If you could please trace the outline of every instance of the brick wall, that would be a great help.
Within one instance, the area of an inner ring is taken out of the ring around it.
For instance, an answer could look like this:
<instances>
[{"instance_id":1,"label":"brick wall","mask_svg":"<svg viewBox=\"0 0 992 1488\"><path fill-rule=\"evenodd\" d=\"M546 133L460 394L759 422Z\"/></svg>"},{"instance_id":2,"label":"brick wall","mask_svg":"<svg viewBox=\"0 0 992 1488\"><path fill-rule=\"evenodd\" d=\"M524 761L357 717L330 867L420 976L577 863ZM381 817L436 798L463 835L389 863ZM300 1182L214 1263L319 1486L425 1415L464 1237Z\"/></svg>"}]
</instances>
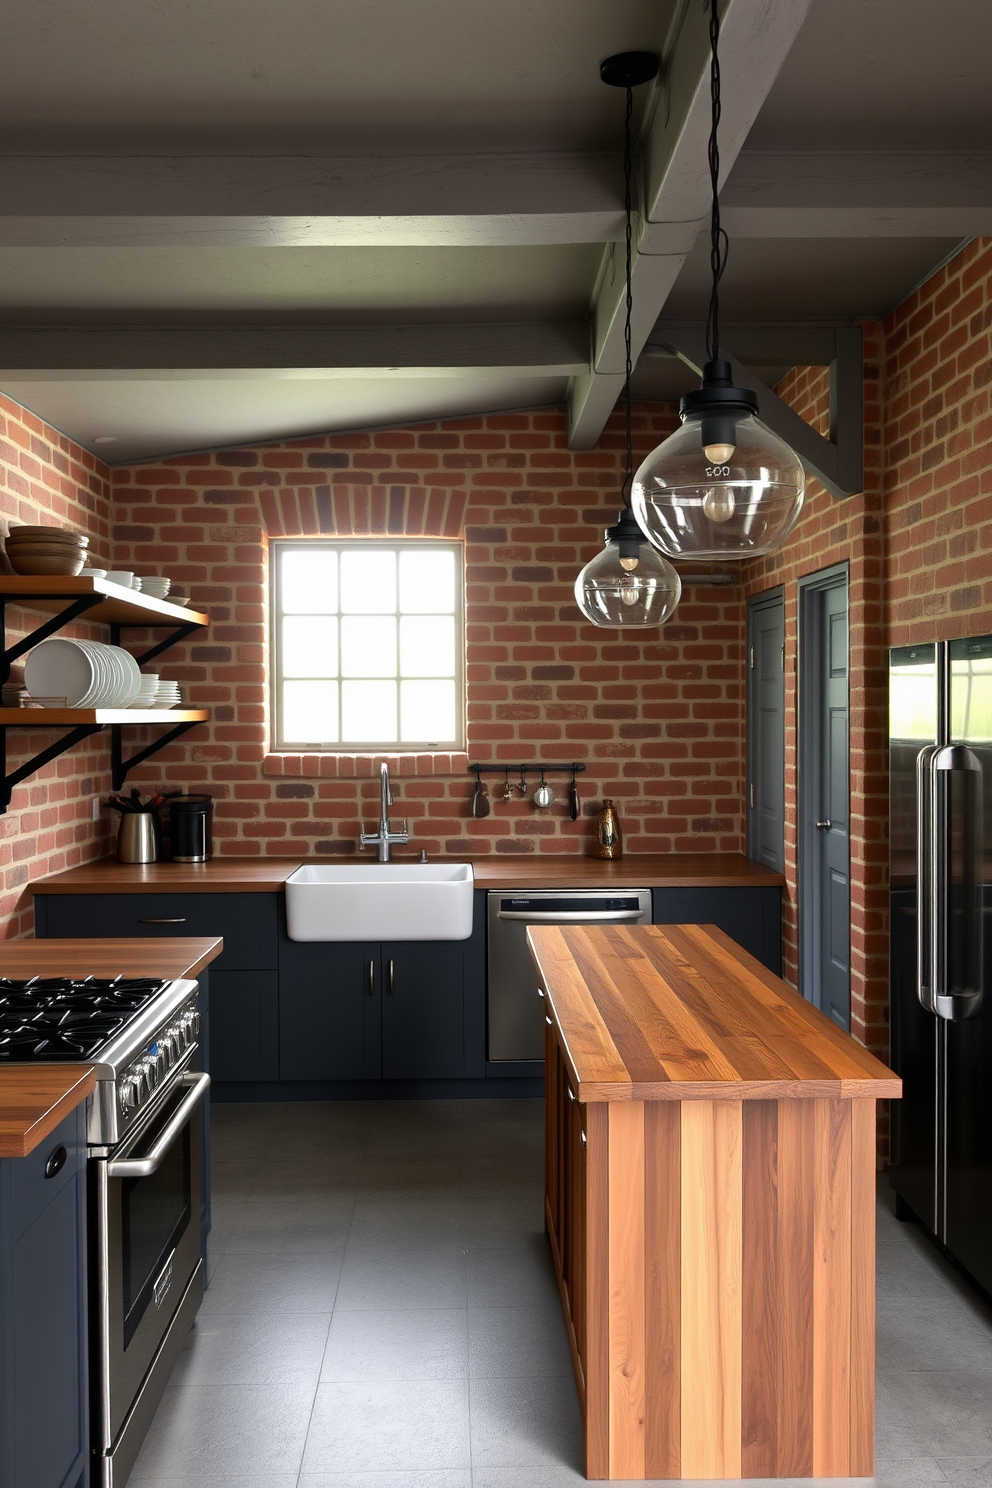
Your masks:
<instances>
[{"instance_id":1,"label":"brick wall","mask_svg":"<svg viewBox=\"0 0 992 1488\"><path fill-rule=\"evenodd\" d=\"M395 756L396 814L409 816L412 838L431 852L484 853L583 852L591 839L591 817L605 794L618 799L628 851L739 850L741 839L741 603L738 589L694 589L664 632L601 632L582 619L571 592L577 571L601 546L603 527L615 519L622 462L621 421L614 419L596 451L569 452L563 411L551 410L224 451L113 471L115 565L172 575L213 617L209 637L167 653L161 671L181 681L191 701L214 709L213 723L152 761L135 778L209 790L216 798L217 851L226 855L352 853L361 821L378 817L377 759L268 755L267 548L270 537L382 533L463 535L466 541L468 748L466 756ZM469 761L523 761L582 761L583 818L573 825L565 809L567 776L554 777L559 800L544 814L519 797L504 805L491 779L492 815L479 821L468 815ZM640 408L634 421L638 459L675 427L674 409Z\"/></svg>"},{"instance_id":2,"label":"brick wall","mask_svg":"<svg viewBox=\"0 0 992 1488\"><path fill-rule=\"evenodd\" d=\"M992 632L992 352L989 329L992 322L992 241L975 240L917 290L885 325L884 397L885 589L889 645L899 645Z\"/></svg>"},{"instance_id":3,"label":"brick wall","mask_svg":"<svg viewBox=\"0 0 992 1488\"><path fill-rule=\"evenodd\" d=\"M789 981L798 982L797 862L797 768L799 753L797 695L798 579L843 562L849 567L851 946L851 1027L857 1037L882 1054L887 1054L887 869L886 662L882 618L882 476L880 454L879 361L882 347L881 328L876 322L863 325L865 373L865 492L838 502L815 480L808 481L805 506L797 529L781 551L745 566L745 596L783 585L786 627L785 703L786 707L786 888L783 896L784 972ZM798 368L777 388L780 395L824 434L828 431L829 385L826 368Z\"/></svg>"},{"instance_id":4,"label":"brick wall","mask_svg":"<svg viewBox=\"0 0 992 1488\"><path fill-rule=\"evenodd\" d=\"M22 892L28 881L102 855L108 850L110 826L105 817L95 824L90 817L93 795L110 791L109 742L99 734L31 776L14 790L11 807L0 819L0 934L6 937L30 933L34 925L30 902ZM103 463L14 402L0 395L0 513L4 535L11 523L66 525L89 536L94 560L109 558L109 471ZM7 738L7 770L11 772L54 741L62 729L10 729ZM9 607L6 616L8 646L42 622L42 615ZM66 634L91 635L96 639L108 639L106 627L76 626ZM11 572L2 553L3 572Z\"/></svg>"}]
</instances>

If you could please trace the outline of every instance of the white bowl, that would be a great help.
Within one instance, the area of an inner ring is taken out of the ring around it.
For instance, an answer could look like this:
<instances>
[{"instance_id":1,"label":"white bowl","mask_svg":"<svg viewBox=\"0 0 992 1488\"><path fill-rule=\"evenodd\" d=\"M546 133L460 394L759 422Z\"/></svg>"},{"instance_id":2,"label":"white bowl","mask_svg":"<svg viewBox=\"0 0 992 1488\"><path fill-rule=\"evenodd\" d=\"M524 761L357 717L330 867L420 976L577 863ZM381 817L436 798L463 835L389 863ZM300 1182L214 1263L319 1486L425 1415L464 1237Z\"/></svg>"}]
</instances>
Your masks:
<instances>
[{"instance_id":1,"label":"white bowl","mask_svg":"<svg viewBox=\"0 0 992 1488\"><path fill-rule=\"evenodd\" d=\"M106 576L108 580L121 586L127 588L133 588L134 574L130 571L107 571Z\"/></svg>"},{"instance_id":2,"label":"white bowl","mask_svg":"<svg viewBox=\"0 0 992 1488\"><path fill-rule=\"evenodd\" d=\"M80 571L80 576L101 577L107 577L107 571L100 568L85 568Z\"/></svg>"}]
</instances>

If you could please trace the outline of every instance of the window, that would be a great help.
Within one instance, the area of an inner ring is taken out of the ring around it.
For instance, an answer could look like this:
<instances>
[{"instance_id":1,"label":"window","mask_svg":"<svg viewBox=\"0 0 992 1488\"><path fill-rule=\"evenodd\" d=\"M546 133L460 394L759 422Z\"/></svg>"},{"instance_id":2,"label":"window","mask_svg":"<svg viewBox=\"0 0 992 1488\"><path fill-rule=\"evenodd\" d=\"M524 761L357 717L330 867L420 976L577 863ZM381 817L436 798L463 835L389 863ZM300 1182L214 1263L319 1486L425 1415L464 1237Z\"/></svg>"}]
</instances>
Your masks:
<instances>
[{"instance_id":1,"label":"window","mask_svg":"<svg viewBox=\"0 0 992 1488\"><path fill-rule=\"evenodd\" d=\"M273 543L274 700L275 748L298 751L448 750L464 748L464 656L462 556L461 544L420 541L314 541Z\"/></svg>"}]
</instances>

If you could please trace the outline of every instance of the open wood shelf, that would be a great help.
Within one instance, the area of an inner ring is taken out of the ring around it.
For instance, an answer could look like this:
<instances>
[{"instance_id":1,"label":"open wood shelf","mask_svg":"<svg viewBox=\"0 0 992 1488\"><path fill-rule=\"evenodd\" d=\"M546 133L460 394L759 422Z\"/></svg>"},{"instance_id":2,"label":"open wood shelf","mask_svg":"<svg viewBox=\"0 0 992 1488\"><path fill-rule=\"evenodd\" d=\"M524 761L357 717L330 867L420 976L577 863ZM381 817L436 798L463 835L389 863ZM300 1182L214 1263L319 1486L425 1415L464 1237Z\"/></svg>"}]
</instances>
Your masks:
<instances>
[{"instance_id":1,"label":"open wood shelf","mask_svg":"<svg viewBox=\"0 0 992 1488\"><path fill-rule=\"evenodd\" d=\"M211 716L209 710L184 708L160 709L12 708L0 708L0 727L42 728L49 726L148 724L174 724L182 722L194 723L208 720Z\"/></svg>"},{"instance_id":2,"label":"open wood shelf","mask_svg":"<svg viewBox=\"0 0 992 1488\"><path fill-rule=\"evenodd\" d=\"M101 622L110 625L111 643L119 646L122 626L168 629L170 633L134 658L142 666L179 641L209 625L208 615L127 589L104 578L84 577L0 575L0 640L2 644L1 682L7 681L12 663L68 624L80 620ZM86 708L0 708L0 815L9 808L13 789L44 766L105 727L111 729L111 761L113 788L120 791L130 770L211 716L209 710L177 707L172 709ZM7 772L7 728L40 730L54 726L69 730L14 771ZM50 618L9 647L6 642L5 608L10 605L49 613ZM125 725L165 726L166 732L125 760L121 732Z\"/></svg>"},{"instance_id":3,"label":"open wood shelf","mask_svg":"<svg viewBox=\"0 0 992 1488\"><path fill-rule=\"evenodd\" d=\"M206 627L209 623L209 615L125 588L106 579L89 577L29 576L0 575L0 603L18 602L22 607L57 613L67 604L87 597L106 596L86 609L80 617L114 625L141 626L159 626L178 624Z\"/></svg>"}]
</instances>

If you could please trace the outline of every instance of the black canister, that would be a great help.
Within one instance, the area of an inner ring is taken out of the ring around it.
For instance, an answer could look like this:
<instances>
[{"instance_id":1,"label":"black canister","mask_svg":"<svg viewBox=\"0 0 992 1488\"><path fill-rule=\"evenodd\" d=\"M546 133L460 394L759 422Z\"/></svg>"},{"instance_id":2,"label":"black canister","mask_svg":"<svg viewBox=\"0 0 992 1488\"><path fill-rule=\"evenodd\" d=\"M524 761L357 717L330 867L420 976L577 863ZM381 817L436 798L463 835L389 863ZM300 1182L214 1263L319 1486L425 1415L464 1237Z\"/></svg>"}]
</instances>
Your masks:
<instances>
[{"instance_id":1,"label":"black canister","mask_svg":"<svg viewBox=\"0 0 992 1488\"><path fill-rule=\"evenodd\" d=\"M187 863L204 862L212 857L212 822L213 800L209 795L178 796L169 801L170 833L170 856L173 861Z\"/></svg>"}]
</instances>

